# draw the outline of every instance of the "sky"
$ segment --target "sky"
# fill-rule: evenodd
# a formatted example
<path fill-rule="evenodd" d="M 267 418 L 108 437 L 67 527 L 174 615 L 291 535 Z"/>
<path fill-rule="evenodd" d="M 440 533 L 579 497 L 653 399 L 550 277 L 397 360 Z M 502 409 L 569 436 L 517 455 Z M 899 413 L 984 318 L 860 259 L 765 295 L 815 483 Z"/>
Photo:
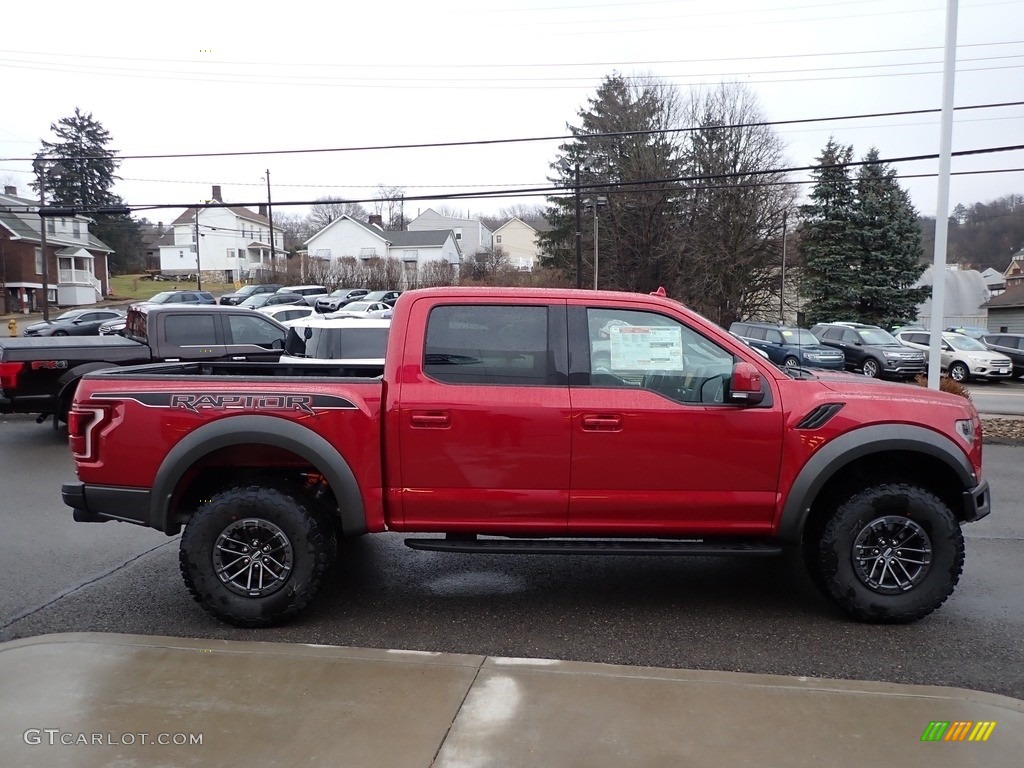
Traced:
<path fill-rule="evenodd" d="M 5 3 L 0 54 L 0 182 L 30 197 L 31 161 L 54 122 L 80 108 L 103 124 L 122 159 L 114 191 L 148 220 L 170 222 L 184 206 L 210 198 L 212 185 L 222 186 L 224 201 L 254 206 L 271 198 L 275 211 L 306 214 L 300 203 L 323 197 L 369 201 L 381 186 L 404 188 L 408 218 L 429 206 L 493 216 L 506 206 L 543 204 L 543 196 L 470 199 L 480 192 L 546 187 L 560 141 L 608 75 L 652 76 L 681 92 L 726 81 L 748 84 L 768 121 L 820 120 L 777 126 L 792 168 L 811 165 L 831 135 L 861 156 L 873 145 L 884 159 L 939 153 L 947 1 L 943 0 L 450 0 L 332 3 L 297 0 L 281 4 L 51 0 L 45 4 Z M 1024 102 L 1024 4 L 1018 0 L 959 0 L 955 92 L 956 107 Z M 988 201 L 1010 194 L 1024 195 L 1024 150 L 953 157 L 950 206 Z M 952 147 L 954 152 L 1024 145 L 1024 105 L 956 111 Z M 894 164 L 920 214 L 936 214 L 938 159 Z M 544 140 L 449 147 L 395 148 L 399 145 L 537 138 Z M 852 119 L 828 119 L 913 110 L 937 110 L 928 114 Z M 415 200 L 422 195 L 457 195 L 455 200 Z"/>

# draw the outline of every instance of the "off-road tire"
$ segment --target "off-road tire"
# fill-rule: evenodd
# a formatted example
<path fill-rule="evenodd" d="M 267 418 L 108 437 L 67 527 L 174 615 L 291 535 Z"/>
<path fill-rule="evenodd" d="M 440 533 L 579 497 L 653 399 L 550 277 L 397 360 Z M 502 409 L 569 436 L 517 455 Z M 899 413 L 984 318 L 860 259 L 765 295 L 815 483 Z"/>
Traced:
<path fill-rule="evenodd" d="M 199 506 L 186 525 L 180 542 L 179 565 L 186 585 L 196 601 L 217 618 L 239 627 L 264 627 L 281 623 L 303 610 L 312 600 L 336 556 L 336 539 L 331 521 L 315 501 L 292 487 L 267 487 L 254 484 L 230 488 L 213 494 Z"/>
<path fill-rule="evenodd" d="M 958 523 L 948 506 L 931 491 L 913 484 L 888 482 L 856 491 L 842 499 L 832 515 L 805 536 L 805 557 L 813 582 L 848 615 L 859 620 L 877 623 L 907 623 L 923 618 L 941 605 L 953 591 L 962 571 L 965 554 L 964 540 Z"/>
<path fill-rule="evenodd" d="M 875 378 L 879 377 L 881 371 L 881 367 L 877 360 L 873 358 L 866 358 L 862 365 L 862 372 L 866 377 Z"/>

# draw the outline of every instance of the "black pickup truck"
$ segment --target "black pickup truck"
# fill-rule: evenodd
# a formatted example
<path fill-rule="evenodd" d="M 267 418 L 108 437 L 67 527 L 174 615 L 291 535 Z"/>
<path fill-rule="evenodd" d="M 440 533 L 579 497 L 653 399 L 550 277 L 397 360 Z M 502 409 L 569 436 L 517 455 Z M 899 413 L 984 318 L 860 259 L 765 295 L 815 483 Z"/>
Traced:
<path fill-rule="evenodd" d="M 53 414 L 55 423 L 65 421 L 79 379 L 88 372 L 106 368 L 162 362 L 209 361 L 277 361 L 284 347 L 286 328 L 272 319 L 251 309 L 230 306 L 136 305 L 129 309 L 124 336 L 18 338 L 0 339 L 0 413 L 37 413 L 39 423 Z"/>

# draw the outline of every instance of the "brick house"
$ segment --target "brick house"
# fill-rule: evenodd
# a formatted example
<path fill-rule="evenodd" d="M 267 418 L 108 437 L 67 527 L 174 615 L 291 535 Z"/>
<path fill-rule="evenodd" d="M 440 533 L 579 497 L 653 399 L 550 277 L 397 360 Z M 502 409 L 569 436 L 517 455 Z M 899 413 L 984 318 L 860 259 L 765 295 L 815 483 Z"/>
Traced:
<path fill-rule="evenodd" d="M 94 304 L 109 293 L 108 270 L 108 255 L 114 251 L 89 232 L 90 218 L 81 214 L 46 219 L 46 253 L 43 254 L 38 201 L 18 196 L 16 188 L 7 186 L 0 198 L 0 281 L 4 301 L 0 305 L 5 313 L 36 310 L 42 307 L 42 265 L 45 256 L 47 271 L 47 291 L 50 304 L 70 307 Z"/>

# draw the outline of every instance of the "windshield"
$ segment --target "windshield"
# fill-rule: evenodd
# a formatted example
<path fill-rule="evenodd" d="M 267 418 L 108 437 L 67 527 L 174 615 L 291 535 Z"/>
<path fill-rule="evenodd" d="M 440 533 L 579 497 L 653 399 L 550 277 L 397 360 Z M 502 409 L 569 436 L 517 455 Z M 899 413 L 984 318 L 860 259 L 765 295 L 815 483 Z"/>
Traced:
<path fill-rule="evenodd" d="M 248 297 L 255 291 L 258 286 L 254 284 L 244 286 L 237 291 L 236 295 Z"/>
<path fill-rule="evenodd" d="M 384 359 L 389 328 L 353 327 L 329 327 L 297 327 L 289 329 L 285 350 L 286 354 L 297 357 L 344 360 L 371 359 Z"/>
<path fill-rule="evenodd" d="M 809 346 L 816 346 L 820 345 L 820 341 L 809 331 L 805 329 L 783 329 L 781 332 L 785 342 L 790 345 Z"/>
<path fill-rule="evenodd" d="M 268 293 L 264 293 L 251 296 L 240 303 L 242 306 L 255 307 L 260 307 L 267 303 L 274 294 Z"/>
<path fill-rule="evenodd" d="M 54 319 L 58 321 L 63 320 L 72 320 L 76 318 L 85 313 L 86 310 L 77 309 L 65 312 Z"/>
<path fill-rule="evenodd" d="M 953 349 L 963 351 L 988 351 L 987 347 L 979 341 L 970 337 L 956 334 L 944 334 L 943 338 Z"/>
<path fill-rule="evenodd" d="M 863 343 L 870 345 L 899 345 L 902 343 L 888 332 L 882 329 L 867 329 L 865 330 L 859 330 L 858 333 Z"/>
<path fill-rule="evenodd" d="M 172 291 L 165 291 L 156 294 L 152 298 L 147 301 L 154 303 L 165 303 L 169 301 L 176 293 Z"/>

